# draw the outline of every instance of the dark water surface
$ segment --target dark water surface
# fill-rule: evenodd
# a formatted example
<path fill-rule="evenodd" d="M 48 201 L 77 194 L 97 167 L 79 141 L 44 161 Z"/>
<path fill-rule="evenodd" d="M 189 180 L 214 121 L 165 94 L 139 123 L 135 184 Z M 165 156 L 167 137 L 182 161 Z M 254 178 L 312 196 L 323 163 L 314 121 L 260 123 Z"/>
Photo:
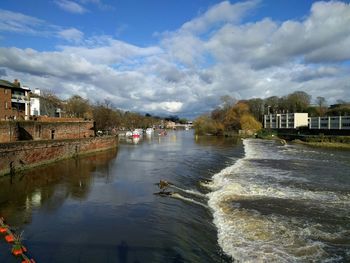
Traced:
<path fill-rule="evenodd" d="M 210 191 L 200 186 L 198 181 L 204 178 L 210 178 L 226 166 L 233 163 L 233 157 L 238 158 L 243 154 L 242 144 L 237 146 L 233 140 L 211 138 L 207 139 L 195 139 L 191 131 L 171 132 L 165 137 L 145 138 L 137 144 L 122 142 L 118 151 L 111 151 L 83 158 L 67 160 L 18 175 L 11 182 L 10 178 L 1 178 L 0 183 L 0 214 L 18 233 L 23 231 L 24 243 L 27 247 L 31 256 L 38 262 L 230 262 L 217 243 L 217 232 L 211 212 L 207 205 L 208 198 L 204 195 Z M 178 188 L 173 190 L 179 193 L 172 198 L 154 195 L 158 190 L 155 184 L 161 179 L 165 179 L 174 183 Z M 0 244 L 0 262 L 20 262 L 10 255 L 10 247 L 1 239 Z"/>
<path fill-rule="evenodd" d="M 233 258 L 240 262 L 350 262 L 350 152 L 293 145 L 280 146 L 276 141 L 220 139 L 216 138 L 195 138 L 190 131 L 170 132 L 167 137 L 144 138 L 136 144 L 132 142 L 121 142 L 119 149 L 83 158 L 67 160 L 18 175 L 11 181 L 9 177 L 0 179 L 0 213 L 17 232 L 24 231 L 24 243 L 37 262 L 205 262 L 232 262 Z M 161 179 L 169 180 L 175 185 L 171 190 L 177 193 L 169 197 L 162 197 L 152 194 L 158 191 L 156 184 Z M 10 255 L 9 246 L 1 238 L 0 243 L 0 262 L 19 262 Z M 212 182 L 204 181 L 211 178 Z"/>

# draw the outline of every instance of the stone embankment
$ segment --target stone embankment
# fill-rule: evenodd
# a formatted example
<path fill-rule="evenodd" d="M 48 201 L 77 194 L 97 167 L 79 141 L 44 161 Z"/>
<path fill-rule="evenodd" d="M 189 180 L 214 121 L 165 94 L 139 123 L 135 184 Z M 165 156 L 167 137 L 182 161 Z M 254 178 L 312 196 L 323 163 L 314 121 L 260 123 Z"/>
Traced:
<path fill-rule="evenodd" d="M 9 143 L 0 143 L 0 175 L 10 174 L 22 170 L 68 158 L 100 151 L 116 148 L 118 144 L 118 139 L 114 136 L 105 136 L 103 137 L 95 137 L 75 139 L 52 140 L 24 141 L 20 141 Z"/>

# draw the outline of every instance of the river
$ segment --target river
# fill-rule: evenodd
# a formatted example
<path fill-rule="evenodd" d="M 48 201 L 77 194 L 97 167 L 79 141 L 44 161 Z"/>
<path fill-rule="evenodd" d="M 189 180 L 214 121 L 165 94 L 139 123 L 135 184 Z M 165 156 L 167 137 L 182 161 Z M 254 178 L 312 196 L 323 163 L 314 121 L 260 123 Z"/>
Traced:
<path fill-rule="evenodd" d="M 137 142 L 121 142 L 118 150 L 105 152 L 90 156 L 67 160 L 21 173 L 12 178 L 0 178 L 0 214 L 17 233 L 23 233 L 23 242 L 28 249 L 28 254 L 38 262 L 179 262 L 231 262 L 235 259 L 240 262 L 350 262 L 350 152 L 306 147 L 301 145 L 280 145 L 276 142 L 250 139 L 244 140 L 229 138 L 196 138 L 191 131 L 173 131 L 166 136 L 145 138 Z M 20 262 L 10 254 L 10 246 L 2 239 L 0 243 L 0 262 Z M 163 197 L 153 194 L 159 191 L 157 184 L 162 179 L 175 184 L 167 190 L 175 192 L 172 196 Z"/>

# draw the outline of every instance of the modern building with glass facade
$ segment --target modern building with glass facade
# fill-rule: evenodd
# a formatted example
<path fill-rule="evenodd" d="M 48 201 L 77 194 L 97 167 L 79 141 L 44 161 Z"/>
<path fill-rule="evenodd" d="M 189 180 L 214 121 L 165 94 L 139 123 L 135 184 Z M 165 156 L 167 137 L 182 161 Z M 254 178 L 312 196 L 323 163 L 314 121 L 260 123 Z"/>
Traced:
<path fill-rule="evenodd" d="M 310 117 L 309 120 L 309 129 L 336 129 L 340 130 L 345 129 L 350 129 L 350 116 L 328 116 L 326 117 Z"/>
<path fill-rule="evenodd" d="M 284 114 L 272 114 L 264 115 L 264 128 L 279 129 L 294 129 L 300 127 L 307 127 L 308 125 L 308 113 L 288 113 Z"/>

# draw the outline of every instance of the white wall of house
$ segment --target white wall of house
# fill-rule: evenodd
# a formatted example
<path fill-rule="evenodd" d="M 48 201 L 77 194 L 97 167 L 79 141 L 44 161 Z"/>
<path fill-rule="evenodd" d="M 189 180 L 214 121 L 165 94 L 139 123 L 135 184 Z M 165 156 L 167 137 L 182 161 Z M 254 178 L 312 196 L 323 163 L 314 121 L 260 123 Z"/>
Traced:
<path fill-rule="evenodd" d="M 25 97 L 24 101 L 25 105 L 25 120 L 28 120 L 30 115 L 30 104 L 29 95 L 30 89 L 28 87 L 24 86 L 22 87 L 25 91 Z"/>
<path fill-rule="evenodd" d="M 33 116 L 40 116 L 40 99 L 36 97 L 34 97 L 30 99 L 31 106 L 30 111 L 31 109 L 30 115 Z M 39 89 L 35 89 L 33 93 L 40 96 L 40 91 Z"/>

